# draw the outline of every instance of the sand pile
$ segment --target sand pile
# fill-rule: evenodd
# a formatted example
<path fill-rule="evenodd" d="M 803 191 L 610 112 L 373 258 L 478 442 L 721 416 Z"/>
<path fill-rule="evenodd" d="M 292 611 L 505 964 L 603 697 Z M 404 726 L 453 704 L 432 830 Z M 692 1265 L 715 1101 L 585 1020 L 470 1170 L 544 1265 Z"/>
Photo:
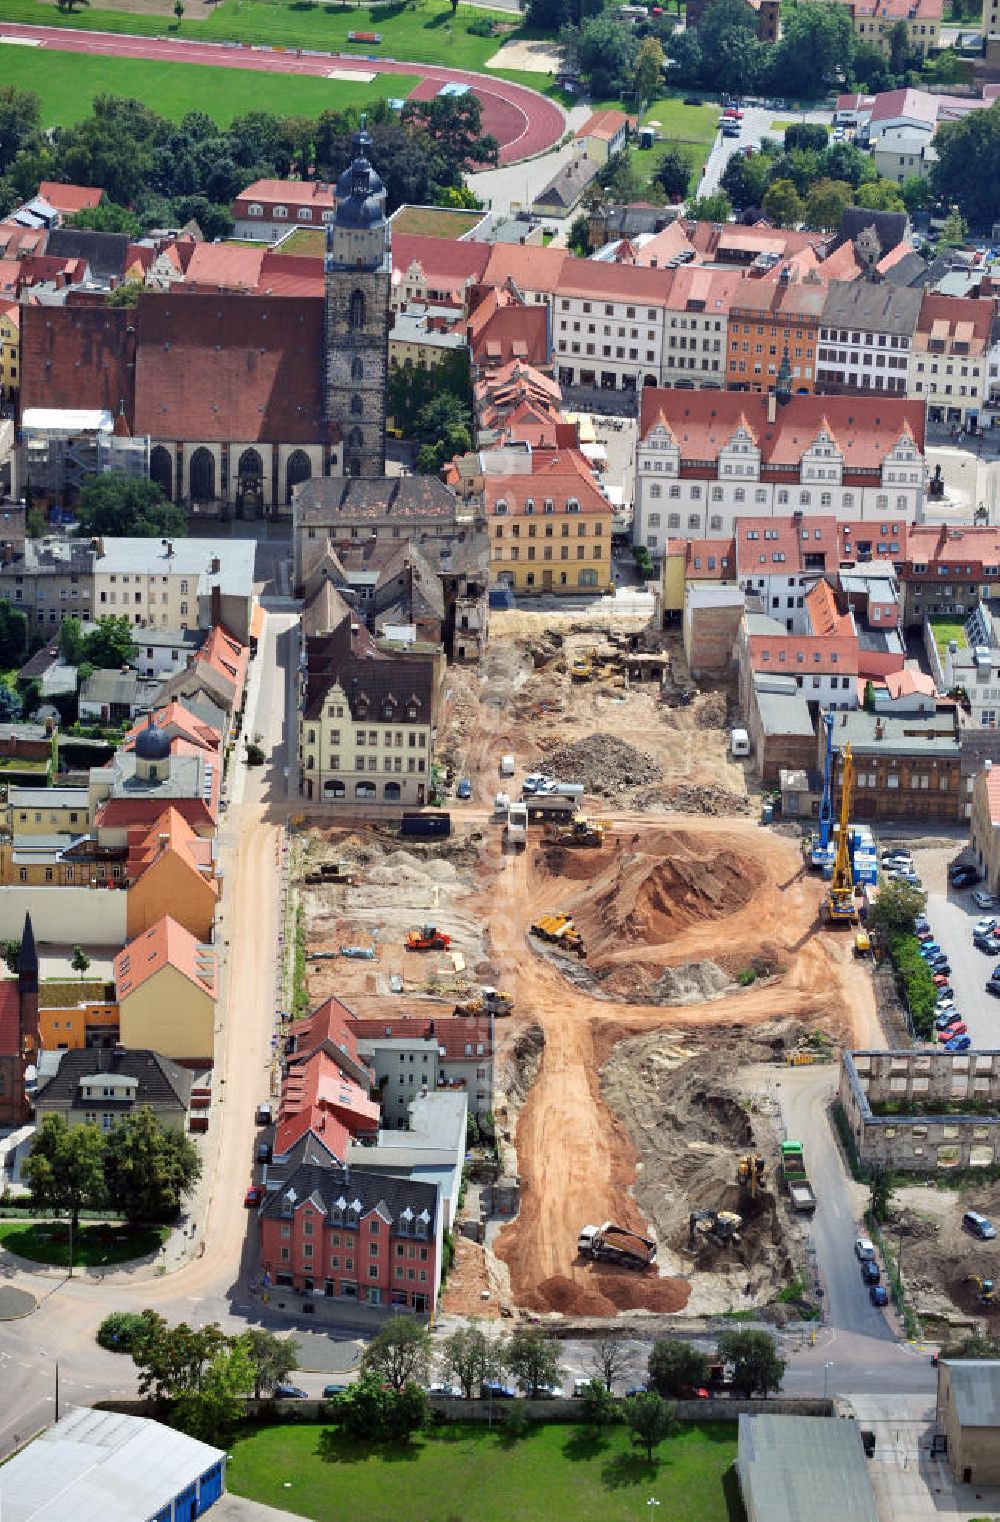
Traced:
<path fill-rule="evenodd" d="M 764 875 L 758 864 L 725 848 L 707 857 L 683 853 L 682 837 L 677 837 L 681 850 L 651 867 L 638 883 L 629 885 L 627 870 L 596 898 L 596 906 L 613 936 L 654 945 L 664 942 L 680 930 L 698 921 L 729 916 L 746 906 Z"/>

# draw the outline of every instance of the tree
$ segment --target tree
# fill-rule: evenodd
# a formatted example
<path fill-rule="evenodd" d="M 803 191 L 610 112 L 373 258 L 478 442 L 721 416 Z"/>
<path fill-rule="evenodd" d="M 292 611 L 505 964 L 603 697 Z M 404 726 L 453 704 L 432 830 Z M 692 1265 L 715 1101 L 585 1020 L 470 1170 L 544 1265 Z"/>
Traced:
<path fill-rule="evenodd" d="M 12 84 L 1 84 L 0 89 L 0 174 L 5 174 L 20 152 L 37 141 L 41 122 L 41 98 L 32 91 L 23 90 Z"/>
<path fill-rule="evenodd" d="M 964 243 L 968 235 L 968 225 L 958 209 L 953 207 L 947 217 L 939 235 L 938 242 L 941 247 L 958 247 Z"/>
<path fill-rule="evenodd" d="M 823 124 L 802 122 L 792 123 L 784 130 L 784 146 L 786 151 L 800 150 L 823 152 L 828 147 L 829 139 L 827 128 Z"/>
<path fill-rule="evenodd" d="M 250 1328 L 240 1339 L 247 1348 L 253 1371 L 253 1393 L 255 1398 L 260 1399 L 262 1395 L 271 1393 L 277 1385 L 286 1381 L 291 1373 L 299 1367 L 298 1361 L 299 1343 L 292 1337 L 281 1338 L 262 1328 Z"/>
<path fill-rule="evenodd" d="M 620 24 L 620 19 L 609 10 L 585 20 L 579 28 L 566 28 L 561 40 L 593 97 L 612 97 L 633 86 L 634 73 L 639 44 L 630 26 Z"/>
<path fill-rule="evenodd" d="M 4 683 L 0 683 L 0 721 L 7 722 L 15 722 L 21 718 L 23 706 L 20 694 L 12 688 Z"/>
<path fill-rule="evenodd" d="M 599 172 L 596 182 L 607 192 L 607 198 L 615 202 L 626 204 L 636 198 L 639 186 L 638 178 L 630 156 L 627 150 L 622 150 L 612 156 Z"/>
<path fill-rule="evenodd" d="M 809 227 L 832 231 L 839 227 L 845 209 L 853 203 L 853 188 L 848 182 L 835 180 L 823 177 L 814 184 L 805 202 L 803 214 L 804 220 Z"/>
<path fill-rule="evenodd" d="M 680 200 L 686 197 L 691 178 L 692 170 L 691 160 L 682 150 L 675 148 L 668 148 L 662 157 L 656 171 L 656 179 L 669 201 Z"/>
<path fill-rule="evenodd" d="M 732 1366 L 734 1391 L 750 1396 L 758 1392 L 764 1397 L 780 1388 L 786 1364 L 785 1360 L 778 1355 L 776 1341 L 770 1333 L 750 1330 L 725 1331 L 718 1337 L 717 1350 L 719 1360 Z"/>
<path fill-rule="evenodd" d="M 169 1220 L 177 1214 L 185 1197 L 194 1187 L 201 1175 L 201 1157 L 191 1138 L 180 1129 L 162 1124 L 148 1106 L 142 1106 L 117 1122 L 107 1137 L 103 1174 L 111 1203 L 132 1223 Z"/>
<path fill-rule="evenodd" d="M 516 1330 L 511 1336 L 504 1358 L 504 1364 L 525 1395 L 535 1396 L 541 1388 L 559 1385 L 562 1375 L 559 1360 L 559 1343 L 553 1336 L 535 1328 L 523 1327 Z"/>
<path fill-rule="evenodd" d="M 718 223 L 725 223 L 732 214 L 732 204 L 724 191 L 720 190 L 711 194 L 694 198 L 687 203 L 687 215 L 691 220 Z"/>
<path fill-rule="evenodd" d="M 0 940 L 0 956 L 11 974 L 16 976 L 18 972 L 21 946 L 20 939 Z"/>
<path fill-rule="evenodd" d="M 406 1440 L 414 1432 L 426 1424 L 428 1411 L 426 1395 L 419 1385 L 412 1382 L 405 1384 L 399 1392 L 386 1387 L 378 1372 L 363 1369 L 360 1376 L 336 1402 L 333 1412 L 333 1421 L 338 1428 L 351 1436 L 371 1442 Z"/>
<path fill-rule="evenodd" d="M 89 956 L 81 946 L 77 944 L 73 948 L 71 965 L 74 971 L 78 972 L 82 981 L 84 975 L 91 965 L 91 960 Z"/>
<path fill-rule="evenodd" d="M 660 1338 L 655 1341 L 649 1355 L 648 1372 L 650 1387 L 662 1397 L 676 1397 L 691 1389 L 702 1387 L 707 1380 L 709 1359 L 706 1354 L 690 1342 L 671 1338 Z"/>
<path fill-rule="evenodd" d="M 145 1324 L 142 1313 L 117 1311 L 106 1315 L 97 1329 L 96 1340 L 100 1346 L 110 1351 L 123 1354 L 132 1352 L 133 1337 L 144 1330 Z"/>
<path fill-rule="evenodd" d="M 790 179 L 779 179 L 770 185 L 763 198 L 763 208 L 770 220 L 775 224 L 786 227 L 792 227 L 801 222 L 803 215 L 803 204 L 795 185 Z"/>
<path fill-rule="evenodd" d="M 590 1351 L 589 1366 L 596 1378 L 603 1383 L 607 1391 L 611 1393 L 614 1382 L 624 1378 L 630 1374 L 633 1366 L 633 1357 L 625 1342 L 610 1335 L 599 1337 L 591 1346 Z"/>
<path fill-rule="evenodd" d="M 584 212 L 576 216 L 570 224 L 567 241 L 571 251 L 583 258 L 589 257 L 593 250 L 590 235 L 590 217 Z"/>
<path fill-rule="evenodd" d="M 855 41 L 851 16 L 847 7 L 827 4 L 822 0 L 801 0 L 782 19 L 782 38 L 773 51 L 772 64 L 772 79 L 785 95 L 815 97 L 843 83 L 850 77 L 855 48 Z"/>
<path fill-rule="evenodd" d="M 721 176 L 720 187 L 728 196 L 734 206 L 741 209 L 760 206 L 771 179 L 771 167 L 769 158 L 766 154 L 760 153 L 747 158 L 740 154 L 732 154 Z"/>
<path fill-rule="evenodd" d="M 134 658 L 136 649 L 132 636 L 132 629 L 125 615 L 101 617 L 97 622 L 97 626 L 81 640 L 79 652 L 80 660 L 88 663 L 93 667 L 104 669 L 119 668 Z"/>
<path fill-rule="evenodd" d="M 880 886 L 877 902 L 869 909 L 869 925 L 886 938 L 896 934 L 913 935 L 916 920 L 923 912 L 927 903 L 927 896 L 924 891 L 902 881 L 887 881 Z"/>
<path fill-rule="evenodd" d="M 595 1378 L 587 1386 L 583 1394 L 581 1405 L 581 1413 L 584 1423 L 598 1431 L 619 1421 L 618 1403 L 608 1387 L 601 1379 Z"/>
<path fill-rule="evenodd" d="M 884 179 L 862 183 L 856 190 L 854 199 L 856 205 L 875 211 L 891 211 L 900 212 L 905 211 L 905 205 L 900 192 L 900 187 L 892 182 Z"/>
<path fill-rule="evenodd" d="M 123 536 L 159 537 L 184 534 L 186 527 L 185 515 L 180 508 L 168 502 L 157 484 L 149 479 L 129 477 L 120 472 L 110 471 L 87 477 L 81 490 L 77 516 L 83 534 Z"/>
<path fill-rule="evenodd" d="M 24 613 L 12 606 L 8 600 L 4 599 L 0 601 L 0 666 L 8 668 L 20 665 L 25 655 L 27 639 L 27 623 Z"/>
<path fill-rule="evenodd" d="M 384 1324 L 365 1351 L 362 1360 L 362 1371 L 376 1375 L 398 1393 L 410 1382 L 426 1380 L 430 1366 L 431 1338 L 427 1328 L 414 1320 L 401 1318 Z"/>
<path fill-rule="evenodd" d="M 58 647 L 63 660 L 72 665 L 78 664 L 82 654 L 83 640 L 81 621 L 76 616 L 70 615 L 62 620 L 59 631 L 58 640 Z"/>
<path fill-rule="evenodd" d="M 69 1125 L 61 1115 L 52 1114 L 44 1116 L 25 1164 L 25 1175 L 34 1206 L 40 1209 L 69 1213 L 74 1232 L 78 1226 L 81 1210 L 97 1208 L 104 1203 L 105 1189 L 103 1163 L 105 1142 L 100 1130 L 93 1124 Z"/>
<path fill-rule="evenodd" d="M 876 1166 L 873 1170 L 870 1185 L 870 1199 L 869 1206 L 872 1217 L 876 1222 L 883 1224 L 888 1220 L 894 1189 L 894 1184 L 891 1172 L 883 1166 Z"/>
<path fill-rule="evenodd" d="M 988 229 L 1000 218 L 1000 105 L 995 104 L 987 110 L 972 111 L 959 120 L 942 123 L 933 140 L 939 158 L 932 171 L 932 185 L 937 199 L 950 206 L 954 203 L 967 224 L 972 227 Z"/>
<path fill-rule="evenodd" d="M 472 447 L 471 416 L 469 404 L 450 390 L 438 391 L 417 413 L 413 433 L 419 447 L 417 468 L 420 473 L 436 473 L 442 465 L 455 456 L 469 451 Z"/>
<path fill-rule="evenodd" d="M 665 59 L 664 51 L 659 41 L 653 36 L 647 36 L 640 45 L 636 56 L 634 68 L 634 84 L 635 92 L 640 102 L 653 100 L 662 88 Z"/>
<path fill-rule="evenodd" d="M 633 1442 L 645 1448 L 648 1462 L 652 1462 L 654 1448 L 677 1431 L 679 1426 L 676 1416 L 676 1406 L 651 1391 L 628 1399 L 624 1402 L 625 1420 L 630 1430 Z"/>
<path fill-rule="evenodd" d="M 929 182 L 920 176 L 910 176 L 905 180 L 900 188 L 900 193 L 907 211 L 912 215 L 917 212 L 929 208 L 933 203 L 933 195 Z"/>
<path fill-rule="evenodd" d="M 171 1415 L 171 1425 L 204 1442 L 219 1444 L 246 1415 L 245 1399 L 254 1389 L 254 1368 L 250 1353 L 243 1338 L 237 1338 L 221 1346 L 204 1369 L 198 1388 L 184 1391 L 176 1399 Z"/>
<path fill-rule="evenodd" d="M 185 8 L 183 0 L 175 0 L 173 9 L 178 25 L 181 21 L 184 14 Z"/>
<path fill-rule="evenodd" d="M 130 210 L 116 203 L 105 200 L 95 207 L 84 209 L 64 219 L 66 225 L 77 228 L 105 232 L 124 233 L 132 237 L 138 236 L 142 229 L 140 219 Z"/>
<path fill-rule="evenodd" d="M 157 1312 L 147 1309 L 143 1311 L 143 1327 L 132 1334 L 132 1357 L 139 1374 L 139 1392 L 161 1406 L 202 1389 L 207 1369 L 228 1341 L 217 1324 L 211 1323 L 201 1328 L 193 1328 L 184 1322 L 171 1327 Z"/>
<path fill-rule="evenodd" d="M 442 1346 L 443 1366 L 459 1383 L 466 1399 L 477 1399 L 483 1384 L 497 1375 L 502 1364 L 501 1349 L 476 1321 L 472 1321 L 448 1335 Z"/>

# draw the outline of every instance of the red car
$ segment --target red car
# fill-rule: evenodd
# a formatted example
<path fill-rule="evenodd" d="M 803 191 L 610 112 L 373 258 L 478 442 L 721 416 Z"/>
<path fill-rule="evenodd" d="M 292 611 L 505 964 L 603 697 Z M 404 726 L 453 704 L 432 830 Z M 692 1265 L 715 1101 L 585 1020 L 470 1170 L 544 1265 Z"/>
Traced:
<path fill-rule="evenodd" d="M 967 1025 L 959 1019 L 942 1030 L 938 1032 L 938 1039 L 942 1042 L 949 1040 L 954 1037 L 967 1034 Z"/>
<path fill-rule="evenodd" d="M 933 978 L 934 983 L 939 989 L 948 985 L 948 979 L 947 975 L 941 974 L 935 974 Z"/>
<path fill-rule="evenodd" d="M 249 1208 L 257 1206 L 262 1200 L 264 1192 L 262 1187 L 257 1185 L 251 1185 L 245 1193 L 244 1202 L 245 1207 Z"/>

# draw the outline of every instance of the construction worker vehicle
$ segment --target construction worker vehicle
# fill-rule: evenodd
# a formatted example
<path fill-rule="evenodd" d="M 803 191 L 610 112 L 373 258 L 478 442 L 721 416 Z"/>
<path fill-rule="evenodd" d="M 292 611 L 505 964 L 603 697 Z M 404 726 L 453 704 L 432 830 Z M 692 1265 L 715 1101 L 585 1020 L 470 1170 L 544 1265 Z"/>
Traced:
<path fill-rule="evenodd" d="M 745 1154 L 738 1159 L 737 1180 L 741 1196 L 754 1201 L 762 1191 L 766 1167 L 764 1158 L 755 1154 Z"/>
<path fill-rule="evenodd" d="M 656 1242 L 628 1229 L 606 1221 L 602 1226 L 586 1225 L 581 1229 L 578 1239 L 578 1252 L 580 1256 L 601 1262 L 614 1263 L 636 1270 L 643 1271 L 654 1265 L 656 1260 Z"/>
<path fill-rule="evenodd" d="M 832 924 L 852 924 L 857 922 L 858 916 L 854 892 L 854 880 L 850 852 L 850 812 L 853 789 L 853 768 L 851 748 L 849 742 L 841 749 L 841 799 L 839 829 L 829 890 L 826 901 L 826 916 Z"/>
<path fill-rule="evenodd" d="M 740 1215 L 732 1211 L 700 1210 L 691 1213 L 689 1217 L 689 1247 L 695 1248 L 699 1234 L 712 1238 L 718 1245 L 725 1246 L 737 1243 L 744 1223 Z"/>
<path fill-rule="evenodd" d="M 587 657 L 576 657 L 570 665 L 570 674 L 572 682 L 584 682 L 593 678 L 594 668 L 592 660 Z"/>
<path fill-rule="evenodd" d="M 405 943 L 406 949 L 412 952 L 446 950 L 451 946 L 451 937 L 432 925 L 425 925 L 407 932 Z"/>
<path fill-rule="evenodd" d="M 976 1284 L 978 1293 L 977 1297 L 981 1303 L 992 1305 L 996 1303 L 997 1297 L 993 1281 L 988 1278 L 982 1278 L 974 1273 L 965 1276 L 965 1282 Z"/>
<path fill-rule="evenodd" d="M 455 1016 L 475 1017 L 480 1016 L 490 1016 L 501 1018 L 509 1016 L 512 1012 L 514 1001 L 512 996 L 491 987 L 482 987 L 479 997 L 456 1004 L 453 1012 Z"/>
<path fill-rule="evenodd" d="M 543 941 L 575 954 L 582 959 L 586 954 L 582 935 L 576 928 L 572 917 L 566 914 L 544 915 L 530 927 L 531 933 Z"/>
<path fill-rule="evenodd" d="M 860 958 L 868 956 L 871 952 L 871 938 L 867 929 L 862 926 L 856 931 L 854 939 L 854 955 Z"/>
<path fill-rule="evenodd" d="M 576 813 L 568 825 L 551 824 L 545 827 L 544 837 L 547 841 L 571 848 L 590 848 L 599 849 L 603 847 L 605 832 L 611 829 L 611 821 L 590 819 L 585 813 Z"/>
<path fill-rule="evenodd" d="M 508 805 L 506 821 L 503 833 L 504 844 L 517 850 L 524 850 L 527 844 L 528 812 L 527 805 L 522 802 L 513 802 Z"/>
<path fill-rule="evenodd" d="M 817 1202 L 816 1196 L 807 1178 L 802 1144 L 797 1141 L 785 1141 L 781 1147 L 781 1177 L 793 1207 L 797 1212 L 810 1213 L 815 1210 Z"/>

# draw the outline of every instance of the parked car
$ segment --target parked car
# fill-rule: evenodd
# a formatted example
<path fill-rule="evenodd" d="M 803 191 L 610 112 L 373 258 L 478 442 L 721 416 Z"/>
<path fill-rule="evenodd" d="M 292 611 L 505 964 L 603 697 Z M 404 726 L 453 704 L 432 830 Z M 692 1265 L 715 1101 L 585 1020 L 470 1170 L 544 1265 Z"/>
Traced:
<path fill-rule="evenodd" d="M 861 1273 L 863 1282 L 868 1285 L 872 1285 L 880 1283 L 881 1276 L 878 1264 L 873 1259 L 865 1259 L 861 1261 Z"/>
<path fill-rule="evenodd" d="M 472 786 L 471 781 L 467 778 L 462 778 L 459 782 L 456 791 L 457 798 L 461 800 L 467 800 L 471 798 L 472 794 Z"/>
<path fill-rule="evenodd" d="M 889 881 L 899 882 L 903 882 L 913 887 L 918 888 L 922 886 L 921 880 L 918 874 L 911 869 L 901 867 L 891 869 L 887 874 Z"/>
<path fill-rule="evenodd" d="M 946 992 L 950 994 L 953 992 L 945 974 L 935 973 L 933 980 L 940 994 Z"/>
<path fill-rule="evenodd" d="M 348 1392 L 349 1386 L 334 1383 L 325 1386 L 322 1392 L 323 1398 L 329 1400 L 336 1399 Z"/>
<path fill-rule="evenodd" d="M 993 976 L 985 983 L 985 991 L 995 997 L 1000 997 L 1000 978 Z"/>
<path fill-rule="evenodd" d="M 883 851 L 880 859 L 883 867 L 889 867 L 894 865 L 907 866 L 912 866 L 912 856 L 908 851 L 901 849 L 889 849 Z"/>
<path fill-rule="evenodd" d="M 940 974 L 950 978 L 951 972 L 951 967 L 945 956 L 940 956 L 929 960 L 928 964 L 933 974 Z"/>
<path fill-rule="evenodd" d="M 935 1029 L 940 1032 L 947 1031 L 953 1024 L 958 1022 L 960 1017 L 957 1011 L 953 1009 L 944 1011 L 938 1015 L 935 1021 Z"/>
<path fill-rule="evenodd" d="M 963 889 L 973 886 L 981 881 L 981 874 L 976 867 L 968 863 L 959 863 L 950 868 L 948 874 L 951 885 L 957 889 Z"/>
<path fill-rule="evenodd" d="M 537 792 L 540 784 L 551 782 L 553 780 L 541 773 L 530 773 L 524 779 L 522 786 L 522 792 L 529 795 Z"/>
<path fill-rule="evenodd" d="M 871 1240 L 865 1237 L 860 1236 L 855 1239 L 854 1246 L 855 1255 L 859 1261 L 875 1260 L 875 1247 Z"/>
<path fill-rule="evenodd" d="M 482 1398 L 505 1399 L 514 1399 L 517 1395 L 516 1389 L 512 1386 L 506 1385 L 499 1381 L 488 1381 L 483 1383 L 482 1390 Z"/>
<path fill-rule="evenodd" d="M 985 1216 L 978 1212 L 971 1210 L 965 1212 L 962 1219 L 962 1226 L 980 1240 L 994 1240 L 997 1236 L 997 1231 L 992 1222 Z"/>
<path fill-rule="evenodd" d="M 984 911 L 993 909 L 1000 908 L 1000 898 L 985 889 L 976 889 L 972 895 L 972 900 L 976 907 Z"/>
<path fill-rule="evenodd" d="M 872 1305 L 878 1307 L 884 1307 L 888 1305 L 888 1294 L 886 1288 L 880 1284 L 878 1285 L 872 1285 L 869 1290 L 869 1297 Z"/>
<path fill-rule="evenodd" d="M 944 1043 L 944 1049 L 950 1052 L 962 1052 L 971 1049 L 971 1039 L 968 1035 L 964 1034 L 952 1038 Z"/>
<path fill-rule="evenodd" d="M 264 1194 L 263 1186 L 255 1185 L 251 1185 L 246 1191 L 244 1199 L 244 1205 L 248 1208 L 255 1207 L 260 1204 Z"/>
<path fill-rule="evenodd" d="M 303 1400 L 309 1398 L 306 1392 L 300 1388 L 289 1384 L 278 1384 L 275 1388 L 273 1393 L 275 1399 L 294 1400 Z"/>
<path fill-rule="evenodd" d="M 923 943 L 933 939 L 933 932 L 929 926 L 925 928 L 916 930 L 917 939 Z"/>
<path fill-rule="evenodd" d="M 634 1385 L 627 1388 L 624 1393 L 627 1398 L 635 1397 L 643 1394 L 648 1393 L 649 1388 L 648 1384 L 644 1384 Z"/>
<path fill-rule="evenodd" d="M 548 1399 L 561 1398 L 564 1392 L 561 1386 L 556 1384 L 539 1385 L 534 1393 L 534 1398 L 543 1399 Z"/>
<path fill-rule="evenodd" d="M 701 106 L 703 103 L 700 97 L 691 96 L 683 97 L 683 104 L 689 106 Z"/>
<path fill-rule="evenodd" d="M 1000 954 L 1000 938 L 992 934 L 975 934 L 973 938 L 973 945 L 978 949 L 991 956 Z"/>
<path fill-rule="evenodd" d="M 434 1396 L 459 1399 L 463 1397 L 463 1391 L 461 1387 L 448 1383 L 436 1383 L 427 1387 L 427 1395 Z"/>
<path fill-rule="evenodd" d="M 920 955 L 926 959 L 942 953 L 942 949 L 939 943 L 935 939 L 931 939 L 923 942 L 920 946 Z"/>
<path fill-rule="evenodd" d="M 982 934 L 987 935 L 995 931 L 1000 921 L 995 917 L 991 917 L 987 916 L 978 920 L 973 926 L 973 935 Z"/>
<path fill-rule="evenodd" d="M 956 1018 L 950 1025 L 940 1032 L 938 1040 L 944 1042 L 955 1037 L 967 1034 L 968 1027 L 964 1022 Z"/>

